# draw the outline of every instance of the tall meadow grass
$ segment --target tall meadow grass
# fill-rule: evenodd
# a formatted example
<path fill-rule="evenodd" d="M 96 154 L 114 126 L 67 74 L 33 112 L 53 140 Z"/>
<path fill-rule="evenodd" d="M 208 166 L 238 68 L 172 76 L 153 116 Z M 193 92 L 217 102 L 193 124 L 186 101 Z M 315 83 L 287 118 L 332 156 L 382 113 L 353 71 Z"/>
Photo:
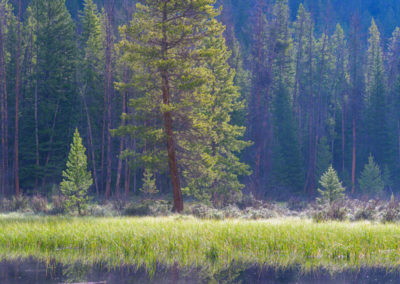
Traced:
<path fill-rule="evenodd" d="M 400 268 L 400 226 L 393 224 L 374 224 L 366 222 L 353 223 L 339 222 L 315 223 L 309 220 L 295 219 L 275 219 L 259 221 L 229 220 L 217 221 L 196 219 L 189 217 L 141 218 L 87 218 L 41 217 L 36 218 L 0 217 L 0 259 L 13 259 L 30 257 L 49 262 L 54 260 L 66 264 L 78 262 L 86 264 L 103 263 L 111 266 L 130 265 L 154 270 L 157 265 L 169 267 L 176 265 L 185 268 L 205 268 L 213 270 L 223 269 L 233 264 L 265 266 L 273 266 L 280 268 L 296 266 L 305 270 L 322 268 L 337 271 L 362 267 L 387 268 Z"/>

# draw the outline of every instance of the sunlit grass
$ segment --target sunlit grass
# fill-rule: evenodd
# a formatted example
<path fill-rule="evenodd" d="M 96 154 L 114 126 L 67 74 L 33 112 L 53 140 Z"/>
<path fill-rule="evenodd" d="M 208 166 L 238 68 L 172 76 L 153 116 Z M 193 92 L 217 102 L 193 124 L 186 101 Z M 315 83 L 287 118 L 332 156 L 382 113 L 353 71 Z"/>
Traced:
<path fill-rule="evenodd" d="M 351 223 L 344 222 L 314 223 L 310 220 L 294 219 L 274 219 L 261 221 L 228 220 L 222 221 L 200 220 L 188 217 L 142 218 L 84 218 L 36 217 L 0 216 L 0 258 L 9 259 L 32 257 L 46 261 L 54 260 L 64 263 L 73 263 L 78 261 L 85 264 L 102 263 L 114 266 L 124 265 L 143 266 L 152 271 L 157 265 L 170 266 L 177 264 L 183 268 L 205 267 L 214 271 L 239 263 L 245 265 L 274 266 L 278 268 L 298 266 L 305 270 L 323 268 L 333 271 L 363 267 L 384 268 L 400 268 L 400 226 L 393 224 L 372 224 L 367 222 Z"/>

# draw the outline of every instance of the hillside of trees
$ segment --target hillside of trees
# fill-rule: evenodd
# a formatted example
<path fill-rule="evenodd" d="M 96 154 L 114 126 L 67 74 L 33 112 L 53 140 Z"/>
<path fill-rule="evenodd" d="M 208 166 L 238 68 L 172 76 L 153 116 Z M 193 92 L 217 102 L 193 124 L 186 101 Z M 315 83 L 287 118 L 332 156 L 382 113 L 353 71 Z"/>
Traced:
<path fill-rule="evenodd" d="M 173 194 L 175 209 L 180 212 L 184 195 L 219 204 L 227 203 L 235 192 L 251 193 L 258 198 L 288 198 L 292 196 L 314 197 L 318 193 L 319 179 L 332 166 L 338 172 L 348 195 L 400 193 L 400 27 L 400 2 L 388 0 L 382 6 L 376 1 L 260 0 L 256 1 L 212 0 L 180 1 L 174 0 L 113 1 L 75 0 L 0 0 L 0 111 L 1 115 L 0 196 L 50 194 L 57 192 L 65 169 L 74 132 L 78 129 L 87 150 L 88 166 L 93 178 L 90 194 L 106 199 L 150 193 Z M 375 180 L 379 179 L 378 189 L 373 191 Z"/>

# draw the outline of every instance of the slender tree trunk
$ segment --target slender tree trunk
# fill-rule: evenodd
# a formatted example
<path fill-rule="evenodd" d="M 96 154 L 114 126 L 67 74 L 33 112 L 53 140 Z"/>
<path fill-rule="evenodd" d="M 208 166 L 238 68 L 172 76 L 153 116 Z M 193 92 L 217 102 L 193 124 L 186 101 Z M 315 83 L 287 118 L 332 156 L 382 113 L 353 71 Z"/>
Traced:
<path fill-rule="evenodd" d="M 105 195 L 106 199 L 109 199 L 111 195 L 111 171 L 112 167 L 111 152 L 112 148 L 111 141 L 111 132 L 110 134 L 111 126 L 111 118 L 112 120 L 111 112 L 111 108 L 112 76 L 112 50 L 113 46 L 112 25 L 112 21 L 113 1 L 108 5 L 110 5 L 107 10 L 106 21 L 106 81 L 105 93 L 106 98 L 107 122 L 107 127 L 106 131 L 103 124 L 103 136 L 105 130 L 107 134 L 107 150 L 106 173 L 106 184 Z M 102 162 L 104 162 L 104 152 L 103 155 Z M 105 122 L 105 120 L 102 121 Z M 104 151 L 104 149 L 101 150 Z"/>
<path fill-rule="evenodd" d="M 58 98 L 56 105 L 56 107 L 53 119 L 50 137 L 49 142 L 49 150 L 46 157 L 44 165 L 44 171 L 46 171 L 47 166 L 48 166 L 51 156 L 52 152 L 52 148 L 54 137 L 55 128 L 56 124 L 59 107 L 60 100 Z M 45 172 L 42 181 L 42 186 L 44 186 L 46 182 L 46 172 Z"/>
<path fill-rule="evenodd" d="M 86 114 L 88 131 L 89 143 L 89 148 L 91 159 L 93 169 L 93 173 L 94 183 L 96 191 L 96 195 L 99 196 L 99 191 L 97 173 L 95 157 L 94 150 L 93 139 L 93 135 L 90 116 L 86 100 L 86 85 L 83 92 L 82 90 L 82 99 L 83 101 Z"/>
<path fill-rule="evenodd" d="M 21 0 L 19 0 L 18 9 L 17 40 L 17 44 L 16 67 L 16 86 L 15 109 L 15 120 L 14 153 L 14 170 L 15 186 L 15 190 L 16 196 L 20 196 L 19 173 L 19 108 L 20 86 L 20 64 L 21 42 L 21 32 L 20 28 L 21 14 Z"/>
<path fill-rule="evenodd" d="M 314 29 L 310 28 L 309 38 L 309 82 L 310 86 L 309 103 L 310 118 L 309 121 L 309 159 L 308 170 L 305 187 L 305 191 L 310 191 L 308 192 L 313 193 L 315 188 L 315 181 L 316 161 L 318 141 L 317 125 L 318 115 L 318 109 L 316 114 L 314 107 L 313 78 L 313 68 L 312 64 L 313 50 L 313 43 L 312 38 L 313 40 L 312 33 Z"/>
<path fill-rule="evenodd" d="M 171 111 L 165 111 L 163 115 L 165 129 L 167 140 L 167 146 L 169 162 L 169 166 L 173 191 L 174 203 L 174 211 L 178 213 L 183 212 L 183 201 L 180 180 L 180 178 L 177 160 L 176 153 L 175 137 L 173 129 L 173 122 L 172 115 Z M 170 89 L 168 71 L 164 69 L 161 70 L 162 84 L 162 88 L 163 104 L 168 107 L 170 104 Z M 167 13 L 167 2 L 164 2 L 163 13 L 162 57 L 165 61 L 167 58 L 167 33 L 166 29 Z"/>
<path fill-rule="evenodd" d="M 120 185 L 122 173 L 123 160 L 122 156 L 124 148 L 124 136 L 122 135 L 120 140 L 120 144 L 119 155 L 117 172 L 116 189 L 115 188 L 117 197 L 119 197 L 120 187 Z M 126 107 L 126 102 L 127 94 L 125 90 L 124 89 L 122 96 L 122 113 L 126 113 L 127 112 Z M 127 82 L 128 78 L 127 79 L 128 74 L 127 69 L 124 65 L 124 81 Z M 122 126 L 125 126 L 125 119 L 122 119 Z M 127 167 L 126 163 L 125 166 Z"/>
<path fill-rule="evenodd" d="M 4 53 L 3 27 L 4 15 L 4 11 L 0 5 L 0 80 L 1 84 L 0 88 L 1 96 L 1 133 L 2 155 L 1 168 L 2 174 L 1 187 L 1 191 L 4 196 L 5 191 L 8 186 L 8 132 L 8 117 L 7 90 L 6 71 Z"/>
<path fill-rule="evenodd" d="M 39 76 L 38 72 L 39 60 L 39 47 L 37 39 L 36 42 L 36 63 L 35 70 L 36 80 L 35 84 L 34 101 L 34 109 L 35 131 L 35 150 L 36 166 L 35 185 L 35 189 L 37 189 L 38 185 L 38 175 L 40 167 L 39 145 L 39 141 L 38 122 L 38 90 Z M 36 23 L 36 37 L 38 37 L 38 23 Z M 38 11 L 38 7 L 36 7 L 36 11 Z M 38 18 L 38 14 L 37 13 L 36 18 Z"/>
<path fill-rule="evenodd" d="M 125 196 L 129 196 L 130 188 L 130 182 L 131 172 L 131 168 L 129 164 L 128 158 L 125 158 L 125 167 L 124 178 L 125 176 L 124 184 L 124 188 Z"/>
<path fill-rule="evenodd" d="M 256 154 L 255 161 L 254 178 L 252 188 L 252 192 L 255 196 L 260 185 L 260 181 L 261 163 L 263 141 L 262 134 L 260 130 L 260 125 L 262 128 L 261 115 L 261 80 L 262 45 L 262 7 L 261 1 L 258 1 L 257 22 L 257 28 L 256 57 L 255 67 L 256 75 L 256 84 L 255 97 L 253 101 L 254 105 L 253 107 L 255 112 L 254 115 L 255 119 L 253 122 L 253 130 L 255 142 Z"/>
<path fill-rule="evenodd" d="M 356 163 L 356 120 L 354 116 L 353 117 L 353 122 L 352 120 L 353 126 L 353 149 L 352 166 L 352 194 L 354 194 L 355 190 L 355 181 Z"/>
<path fill-rule="evenodd" d="M 344 100 L 343 99 L 342 116 L 342 125 L 341 129 L 342 147 L 342 174 L 346 173 L 345 172 L 345 122 L 346 114 L 345 116 L 346 110 L 346 108 Z"/>

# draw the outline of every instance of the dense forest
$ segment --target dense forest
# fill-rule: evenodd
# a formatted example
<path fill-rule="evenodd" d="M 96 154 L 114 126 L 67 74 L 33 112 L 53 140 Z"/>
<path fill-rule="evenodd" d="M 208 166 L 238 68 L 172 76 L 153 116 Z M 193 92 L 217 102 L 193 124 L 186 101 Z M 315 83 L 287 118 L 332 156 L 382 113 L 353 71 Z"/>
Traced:
<path fill-rule="evenodd" d="M 65 169 L 74 132 L 77 128 L 87 150 L 88 166 L 94 180 L 89 193 L 100 198 L 118 198 L 123 195 L 160 194 L 173 194 L 176 211 L 182 210 L 182 195 L 219 204 L 228 204 L 237 192 L 251 193 L 258 198 L 285 198 L 296 195 L 314 197 L 319 186 L 318 181 L 331 165 L 339 174 L 348 194 L 358 195 L 400 192 L 400 37 L 399 1 L 391 0 L 382 8 L 377 1 L 267 0 L 250 1 L 240 0 L 204 0 L 188 1 L 166 0 L 114 0 L 101 2 L 92 0 L 0 0 L 0 87 L 1 117 L 0 196 L 47 194 L 57 193 Z"/>

